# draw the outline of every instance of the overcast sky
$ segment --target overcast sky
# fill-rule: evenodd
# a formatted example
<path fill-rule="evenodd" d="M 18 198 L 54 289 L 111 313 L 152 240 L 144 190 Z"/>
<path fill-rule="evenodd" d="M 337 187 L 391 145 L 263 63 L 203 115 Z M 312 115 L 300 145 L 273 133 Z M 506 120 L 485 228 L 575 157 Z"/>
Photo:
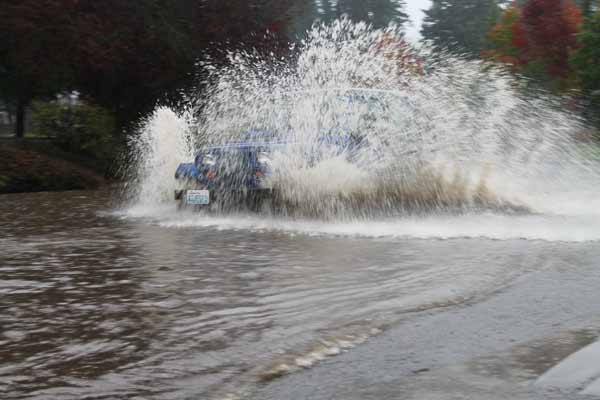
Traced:
<path fill-rule="evenodd" d="M 430 4 L 430 0 L 406 0 L 406 11 L 409 15 L 411 20 L 411 24 L 406 26 L 406 33 L 408 38 L 412 39 L 416 39 L 420 38 L 419 32 L 421 23 L 423 18 L 423 14 L 421 10 L 429 8 Z"/>

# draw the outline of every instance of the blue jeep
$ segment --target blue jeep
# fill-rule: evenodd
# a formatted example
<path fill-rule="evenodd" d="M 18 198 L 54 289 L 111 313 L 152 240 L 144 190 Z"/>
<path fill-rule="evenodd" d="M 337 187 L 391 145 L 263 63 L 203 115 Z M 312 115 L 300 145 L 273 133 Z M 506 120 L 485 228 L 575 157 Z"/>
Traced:
<path fill-rule="evenodd" d="M 261 204 L 264 199 L 272 199 L 277 190 L 272 186 L 271 178 L 273 174 L 271 156 L 276 150 L 284 150 L 297 144 L 292 142 L 278 140 L 273 134 L 263 131 L 249 131 L 241 136 L 244 140 L 221 145 L 204 147 L 197 154 L 193 163 L 183 163 L 178 166 L 175 175 L 179 187 L 174 193 L 179 208 L 190 206 L 200 208 L 216 205 L 231 207 L 243 206 L 253 209 Z M 339 154 L 351 155 L 364 144 L 358 138 L 342 134 L 338 135 L 328 134 L 318 138 L 317 145 L 332 149 Z M 308 159 L 315 163 L 319 156 L 315 154 L 307 154 Z"/>

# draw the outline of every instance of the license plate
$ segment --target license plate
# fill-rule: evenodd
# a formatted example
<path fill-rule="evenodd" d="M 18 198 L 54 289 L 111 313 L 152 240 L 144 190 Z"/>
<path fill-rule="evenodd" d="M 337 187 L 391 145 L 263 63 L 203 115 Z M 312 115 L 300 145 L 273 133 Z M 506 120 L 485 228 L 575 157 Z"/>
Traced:
<path fill-rule="evenodd" d="M 206 205 L 210 204 L 210 194 L 209 190 L 188 190 L 186 193 L 186 203 L 190 205 Z"/>

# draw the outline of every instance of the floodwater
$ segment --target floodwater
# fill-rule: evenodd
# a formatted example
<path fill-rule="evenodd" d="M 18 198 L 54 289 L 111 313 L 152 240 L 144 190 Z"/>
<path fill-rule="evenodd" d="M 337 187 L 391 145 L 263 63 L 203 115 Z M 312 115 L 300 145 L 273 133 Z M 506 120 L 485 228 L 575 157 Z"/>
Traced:
<path fill-rule="evenodd" d="M 488 215 L 443 217 L 418 220 L 343 223 L 289 220 L 243 215 L 217 217 L 199 214 L 178 214 L 168 207 L 151 217 L 142 211 L 118 209 L 106 191 L 7 195 L 0 197 L 0 394 L 3 399 L 131 399 L 342 398 L 519 398 L 515 391 L 526 391 L 522 398 L 546 397 L 545 389 L 528 390 L 535 379 L 562 358 L 597 339 L 600 298 L 600 249 L 592 221 L 544 220 L 540 217 Z"/>

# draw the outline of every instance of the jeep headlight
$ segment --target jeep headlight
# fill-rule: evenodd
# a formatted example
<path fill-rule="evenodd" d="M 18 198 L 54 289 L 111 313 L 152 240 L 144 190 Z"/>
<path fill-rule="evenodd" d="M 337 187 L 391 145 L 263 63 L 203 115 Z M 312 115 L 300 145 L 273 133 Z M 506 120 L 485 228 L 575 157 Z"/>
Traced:
<path fill-rule="evenodd" d="M 257 161 L 260 165 L 265 166 L 270 166 L 272 162 L 270 157 L 269 154 L 268 154 L 264 152 L 259 152 L 257 155 Z"/>
<path fill-rule="evenodd" d="M 215 165 L 216 163 L 216 158 L 214 155 L 210 154 L 205 154 L 204 156 L 203 154 L 201 161 L 203 166 L 211 167 Z"/>

